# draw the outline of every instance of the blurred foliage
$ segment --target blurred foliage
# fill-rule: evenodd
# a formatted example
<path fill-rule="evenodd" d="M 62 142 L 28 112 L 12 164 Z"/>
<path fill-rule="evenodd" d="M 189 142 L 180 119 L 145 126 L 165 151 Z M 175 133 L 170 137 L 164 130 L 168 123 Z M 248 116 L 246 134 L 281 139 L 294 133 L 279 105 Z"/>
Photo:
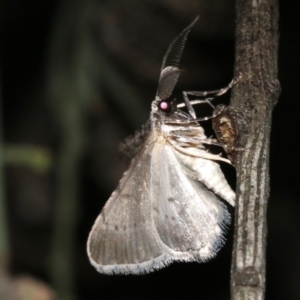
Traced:
<path fill-rule="evenodd" d="M 43 173 L 48 172 L 53 164 L 53 155 L 50 150 L 45 148 L 31 145 L 5 145 L 3 149 L 3 153 L 4 163 L 8 165 L 23 166 L 31 169 L 35 172 L 39 173 Z"/>

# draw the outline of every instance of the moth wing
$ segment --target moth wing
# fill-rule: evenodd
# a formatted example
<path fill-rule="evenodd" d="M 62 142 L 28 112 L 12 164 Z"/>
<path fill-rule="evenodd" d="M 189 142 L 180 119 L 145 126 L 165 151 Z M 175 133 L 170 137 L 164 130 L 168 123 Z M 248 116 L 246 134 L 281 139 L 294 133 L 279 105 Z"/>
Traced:
<path fill-rule="evenodd" d="M 175 155 L 182 167 L 190 176 L 195 178 L 200 181 L 216 194 L 220 196 L 223 199 L 227 201 L 230 205 L 235 206 L 235 200 L 236 196 L 234 192 L 229 185 L 218 163 L 214 161 L 220 159 L 220 156 L 206 152 L 205 150 L 194 147 L 186 148 L 182 151 L 174 151 Z M 176 149 L 180 149 L 180 147 L 176 147 Z"/>
<path fill-rule="evenodd" d="M 131 273 L 136 274 L 149 272 L 164 265 L 165 255 L 160 245 L 160 241 L 154 228 L 151 216 L 150 185 L 150 174 L 149 169 L 151 165 L 151 154 L 154 145 L 153 134 L 150 134 L 141 150 L 132 161 L 128 169 L 124 174 L 116 190 L 114 191 L 96 220 L 88 238 L 87 249 L 88 255 L 92 264 L 99 272 L 109 274 L 126 274 Z"/>
<path fill-rule="evenodd" d="M 215 255 L 221 247 L 224 241 L 223 237 L 226 225 L 230 222 L 230 216 L 224 204 L 205 185 L 193 178 L 183 171 L 181 164 L 176 157 L 174 148 L 165 141 L 160 143 L 156 143 L 152 152 L 151 169 L 151 199 L 154 199 L 153 204 L 153 217 L 156 229 L 161 240 L 167 247 L 170 260 L 191 261 L 205 261 L 215 256 Z"/>
<path fill-rule="evenodd" d="M 109 274 L 134 274 L 147 273 L 164 266 L 175 260 L 186 261 L 204 261 L 213 257 L 222 245 L 225 225 L 230 222 L 230 217 L 225 207 L 207 187 L 184 172 L 180 163 L 176 157 L 174 148 L 163 139 L 155 140 L 152 132 L 142 149 L 133 160 L 128 170 L 123 176 L 118 187 L 113 193 L 97 219 L 90 233 L 87 247 L 90 261 L 99 272 Z"/>

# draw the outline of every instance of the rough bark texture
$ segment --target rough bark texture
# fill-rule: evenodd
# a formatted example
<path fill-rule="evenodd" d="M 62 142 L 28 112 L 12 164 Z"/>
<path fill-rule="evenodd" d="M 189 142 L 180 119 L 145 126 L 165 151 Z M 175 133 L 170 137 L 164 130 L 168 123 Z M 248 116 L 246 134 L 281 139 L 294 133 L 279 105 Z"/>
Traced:
<path fill-rule="evenodd" d="M 265 255 L 267 230 L 266 217 L 267 205 L 269 194 L 269 148 L 272 110 L 278 99 L 280 87 L 277 77 L 278 23 L 278 4 L 276 0 L 236 0 L 236 7 L 237 20 L 236 29 L 236 50 L 235 75 L 242 74 L 242 79 L 233 90 L 231 106 L 235 109 L 243 112 L 245 118 L 240 120 L 239 131 L 244 128 L 237 145 L 244 147 L 244 151 L 239 152 L 235 160 L 237 175 L 237 203 L 235 215 L 235 232 L 232 265 L 231 287 L 232 299 L 263 299 L 265 288 Z"/>

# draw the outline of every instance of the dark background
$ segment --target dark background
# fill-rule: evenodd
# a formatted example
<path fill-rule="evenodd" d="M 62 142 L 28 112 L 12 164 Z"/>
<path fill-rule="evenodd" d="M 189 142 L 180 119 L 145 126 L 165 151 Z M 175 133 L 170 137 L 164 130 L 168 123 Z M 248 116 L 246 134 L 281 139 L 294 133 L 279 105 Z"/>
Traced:
<path fill-rule="evenodd" d="M 52 257 L 56 210 L 62 198 L 72 211 L 58 226 L 73 237 L 72 275 L 76 283 L 76 292 L 79 299 L 193 299 L 229 299 L 229 288 L 232 236 L 231 227 L 226 245 L 214 260 L 205 264 L 174 264 L 167 268 L 145 276 L 105 276 L 97 273 L 89 263 L 85 251 L 87 235 L 98 213 L 114 189 L 126 166 L 117 149 L 118 143 L 147 120 L 151 102 L 155 95 L 162 57 L 171 41 L 199 14 L 199 20 L 189 36 L 181 65 L 184 71 L 177 86 L 177 99 L 181 101 L 180 90 L 209 90 L 226 86 L 233 77 L 235 16 L 233 1 L 207 1 L 203 0 L 173 1 L 123 1 L 119 0 L 35 1 L 6 0 L 0 3 L 1 31 L 1 66 L 3 142 L 5 166 L 7 217 L 9 240 L 9 259 L 6 270 L 15 277 L 25 273 L 44 281 L 53 288 L 53 279 L 49 257 Z M 280 99 L 274 111 L 271 138 L 270 163 L 271 189 L 268 214 L 267 276 L 266 300 L 300 299 L 300 205 L 298 191 L 299 172 L 298 153 L 299 127 L 299 19 L 296 1 L 280 1 L 279 79 L 282 89 Z M 71 187 L 64 197 L 61 192 L 68 169 L 75 179 L 67 184 Z M 224 171 L 234 186 L 234 171 L 226 165 Z M 74 217 L 74 225 L 68 232 L 63 229 L 69 217 Z M 209 115 L 212 111 L 202 106 L 196 110 L 199 116 Z M 223 96 L 214 103 L 228 103 L 228 96 Z M 212 134 L 209 122 L 204 125 L 208 135 Z"/>

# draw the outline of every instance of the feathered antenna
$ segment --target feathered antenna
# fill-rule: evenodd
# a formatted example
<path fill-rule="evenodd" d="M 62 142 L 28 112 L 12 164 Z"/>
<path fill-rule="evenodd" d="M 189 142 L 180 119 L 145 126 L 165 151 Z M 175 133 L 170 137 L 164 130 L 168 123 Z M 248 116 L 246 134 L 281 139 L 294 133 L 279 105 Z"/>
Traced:
<path fill-rule="evenodd" d="M 182 31 L 170 45 L 167 50 L 166 54 L 164 56 L 159 80 L 159 84 L 157 92 L 157 97 L 162 100 L 168 99 L 171 95 L 173 91 L 178 80 L 179 76 L 181 72 L 179 68 L 179 65 L 184 48 L 188 35 L 191 29 L 198 20 L 199 16 L 197 16 L 195 20 L 186 28 Z"/>
<path fill-rule="evenodd" d="M 180 60 L 182 55 L 187 38 L 188 35 L 191 29 L 198 20 L 200 16 L 197 16 L 195 20 L 177 36 L 169 46 L 165 55 L 164 56 L 162 65 L 161 70 L 162 70 L 167 66 L 179 67 Z"/>

